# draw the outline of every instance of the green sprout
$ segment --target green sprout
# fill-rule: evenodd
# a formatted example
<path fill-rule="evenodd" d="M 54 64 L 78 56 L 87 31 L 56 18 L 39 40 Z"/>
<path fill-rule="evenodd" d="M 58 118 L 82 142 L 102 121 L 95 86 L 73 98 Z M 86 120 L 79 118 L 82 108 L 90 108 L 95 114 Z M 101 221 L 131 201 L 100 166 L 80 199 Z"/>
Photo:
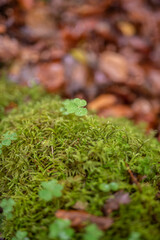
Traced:
<path fill-rule="evenodd" d="M 63 188 L 63 186 L 59 184 L 58 184 L 56 179 L 53 179 L 53 180 L 46 182 L 42 182 L 41 185 L 43 188 L 43 189 L 39 191 L 39 197 L 43 200 L 48 201 L 52 200 L 53 197 L 61 197 L 62 193 L 61 192 Z"/>
<path fill-rule="evenodd" d="M 2 147 L 5 146 L 9 146 L 10 145 L 12 140 L 16 140 L 17 138 L 17 134 L 16 133 L 12 133 L 8 132 L 4 134 L 3 134 L 1 143 L 0 144 L 0 155 L 2 152 Z"/>
<path fill-rule="evenodd" d="M 109 184 L 112 191 L 116 191 L 120 188 L 119 187 L 118 183 L 114 182 L 112 182 Z"/>
<path fill-rule="evenodd" d="M 140 240 L 140 235 L 142 235 L 138 232 L 132 232 L 129 237 L 128 240 Z"/>
<path fill-rule="evenodd" d="M 85 229 L 85 233 L 83 235 L 83 240 L 98 240 L 103 236 L 103 232 L 94 224 L 92 224 L 88 225 Z"/>
<path fill-rule="evenodd" d="M 29 238 L 27 236 L 28 233 L 25 231 L 17 231 L 16 234 L 16 236 L 11 239 L 14 240 L 29 240 Z"/>
<path fill-rule="evenodd" d="M 53 239 L 57 238 L 61 240 L 67 240 L 71 239 L 72 235 L 73 237 L 74 231 L 70 226 L 70 221 L 66 219 L 58 219 L 53 222 L 55 223 L 52 223 L 49 227 L 49 238 Z"/>
<path fill-rule="evenodd" d="M 78 99 L 80 98 L 76 98 L 72 100 L 70 100 L 68 99 L 63 102 L 64 106 L 65 107 L 61 108 L 61 112 L 62 111 L 64 115 L 72 114 L 73 113 L 77 116 L 83 116 L 87 114 L 87 110 L 86 108 L 82 108 L 87 105 L 87 102 L 84 100 Z"/>
<path fill-rule="evenodd" d="M 104 192 L 108 192 L 112 189 L 110 189 L 110 185 L 105 183 L 101 183 L 99 186 L 99 189 Z"/>
<path fill-rule="evenodd" d="M 115 191 L 116 191 L 120 188 L 119 187 L 118 183 L 114 182 L 112 182 L 108 184 L 104 183 L 102 183 L 99 185 L 99 189 L 104 192 Z"/>
<path fill-rule="evenodd" d="M 8 220 L 12 219 L 12 215 L 13 217 L 12 213 L 14 204 L 15 206 L 15 201 L 14 200 L 10 198 L 11 199 L 6 200 L 8 199 L 3 199 L 0 204 L 0 208 L 1 206 L 3 210 L 3 214 L 6 218 Z"/>

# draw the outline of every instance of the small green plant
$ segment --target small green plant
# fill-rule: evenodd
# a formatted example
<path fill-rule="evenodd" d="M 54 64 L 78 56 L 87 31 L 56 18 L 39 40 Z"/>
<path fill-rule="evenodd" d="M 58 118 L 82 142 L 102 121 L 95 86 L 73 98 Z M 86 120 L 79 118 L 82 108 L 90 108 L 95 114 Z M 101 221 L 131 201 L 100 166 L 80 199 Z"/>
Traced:
<path fill-rule="evenodd" d="M 85 233 L 83 235 L 83 240 L 98 240 L 103 236 L 103 232 L 94 224 L 92 224 L 88 225 L 85 229 Z"/>
<path fill-rule="evenodd" d="M 55 223 L 52 223 L 49 227 L 49 238 L 53 239 L 57 238 L 61 240 L 67 240 L 71 239 L 72 235 L 73 237 L 74 231 L 70 226 L 70 221 L 66 219 L 58 219 L 53 222 Z"/>
<path fill-rule="evenodd" d="M 1 143 L 0 144 L 0 155 L 2 152 L 2 147 L 5 146 L 9 146 L 10 145 L 12 140 L 16 140 L 17 138 L 17 134 L 15 133 L 8 132 L 4 134 L 3 134 Z"/>
<path fill-rule="evenodd" d="M 119 187 L 118 183 L 114 182 L 112 182 L 109 184 L 112 191 L 116 191 L 120 188 Z"/>
<path fill-rule="evenodd" d="M 16 234 L 16 236 L 11 239 L 14 240 L 29 240 L 29 238 L 27 236 L 28 233 L 25 231 L 17 231 Z"/>
<path fill-rule="evenodd" d="M 101 183 L 99 186 L 99 189 L 104 192 L 108 192 L 112 189 L 110 189 L 110 185 L 105 183 Z"/>
<path fill-rule="evenodd" d="M 42 182 L 41 185 L 43 188 L 43 189 L 39 191 L 39 197 L 43 200 L 48 201 L 52 200 L 53 197 L 61 197 L 62 195 L 61 190 L 62 192 L 63 186 L 57 183 L 59 182 L 55 179 L 52 180 L 47 182 Z"/>
<path fill-rule="evenodd" d="M 114 182 L 112 182 L 108 184 L 104 183 L 102 183 L 99 185 L 99 189 L 104 192 L 108 192 L 112 190 L 112 191 L 116 191 L 120 188 L 119 187 L 118 183 Z"/>
<path fill-rule="evenodd" d="M 142 235 L 138 232 L 132 232 L 129 237 L 128 240 L 140 240 L 140 235 Z"/>
<path fill-rule="evenodd" d="M 1 206 L 3 210 L 3 215 L 5 216 L 7 220 L 12 219 L 12 214 L 13 208 L 15 204 L 15 201 L 14 200 L 10 198 L 11 199 L 6 200 L 8 199 L 3 199 L 0 204 L 0 208 Z"/>
<path fill-rule="evenodd" d="M 77 116 L 83 116 L 87 114 L 87 109 L 83 107 L 87 105 L 87 102 L 84 100 L 78 99 L 80 98 L 76 98 L 72 100 L 68 100 L 68 99 L 63 102 L 64 106 L 65 107 L 61 108 L 61 111 L 64 112 L 62 113 L 66 115 L 74 113 Z"/>

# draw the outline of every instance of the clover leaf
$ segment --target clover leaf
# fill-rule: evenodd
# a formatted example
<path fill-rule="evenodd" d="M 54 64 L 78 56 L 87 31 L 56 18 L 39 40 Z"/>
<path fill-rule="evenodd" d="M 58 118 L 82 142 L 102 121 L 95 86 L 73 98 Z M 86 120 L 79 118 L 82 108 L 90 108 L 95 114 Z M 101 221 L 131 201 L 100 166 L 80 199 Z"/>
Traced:
<path fill-rule="evenodd" d="M 94 224 L 92 224 L 88 225 L 85 229 L 85 233 L 83 235 L 83 240 L 92 240 L 90 239 L 94 240 L 98 240 L 103 236 L 103 232 Z"/>
<path fill-rule="evenodd" d="M 4 134 L 3 133 L 3 137 L 4 139 L 15 140 L 17 139 L 17 134 L 16 133 L 12 133 L 8 132 Z"/>
<path fill-rule="evenodd" d="M 10 198 L 11 199 L 6 200 L 8 199 L 3 199 L 0 204 L 0 208 L 1 206 L 3 210 L 3 215 L 7 218 L 5 219 L 9 219 L 8 220 L 12 218 L 13 205 L 14 206 L 15 205 L 15 201 L 14 200 Z"/>
<path fill-rule="evenodd" d="M 67 240 L 71 239 L 72 235 L 73 237 L 74 231 L 71 227 L 70 229 L 70 221 L 66 219 L 58 219 L 53 222 L 55 223 L 52 223 L 49 227 L 49 238 L 53 239 L 57 238 L 61 240 Z"/>
<path fill-rule="evenodd" d="M 104 183 L 102 183 L 99 185 L 99 189 L 104 192 L 108 192 L 112 190 L 112 191 L 116 191 L 120 188 L 119 187 L 118 183 L 114 182 L 112 182 L 108 184 Z"/>
<path fill-rule="evenodd" d="M 59 184 L 58 184 L 56 179 L 53 179 L 53 180 L 46 182 L 42 182 L 41 185 L 43 188 L 43 189 L 39 191 L 39 197 L 43 200 L 48 201 L 52 200 L 53 197 L 59 197 L 63 194 L 61 192 L 63 188 L 63 186 Z"/>
<path fill-rule="evenodd" d="M 68 99 L 63 102 L 64 106 L 64 108 L 61 108 L 61 110 L 65 115 L 74 113 L 77 116 L 83 116 L 87 114 L 87 110 L 86 108 L 82 108 L 87 105 L 87 102 L 84 100 L 78 99 L 80 98 L 76 98 L 72 100 L 68 100 Z"/>
<path fill-rule="evenodd" d="M 140 238 L 141 234 L 138 232 L 132 232 L 129 237 L 128 240 L 140 240 Z"/>
<path fill-rule="evenodd" d="M 5 146 L 9 146 L 10 145 L 12 140 L 16 140 L 17 138 L 17 134 L 16 133 L 12 133 L 8 132 L 4 134 L 3 134 L 1 143 L 0 144 L 0 155 L 2 152 L 2 147 Z"/>
<path fill-rule="evenodd" d="M 109 184 L 112 191 L 116 191 L 120 188 L 119 187 L 118 183 L 114 182 L 112 182 Z"/>
<path fill-rule="evenodd" d="M 27 236 L 28 233 L 25 231 L 17 231 L 16 236 L 11 239 L 14 240 L 29 240 L 29 238 Z"/>
<path fill-rule="evenodd" d="M 110 185 L 105 183 L 101 183 L 99 186 L 99 189 L 104 192 L 108 192 L 112 189 L 110 189 Z"/>

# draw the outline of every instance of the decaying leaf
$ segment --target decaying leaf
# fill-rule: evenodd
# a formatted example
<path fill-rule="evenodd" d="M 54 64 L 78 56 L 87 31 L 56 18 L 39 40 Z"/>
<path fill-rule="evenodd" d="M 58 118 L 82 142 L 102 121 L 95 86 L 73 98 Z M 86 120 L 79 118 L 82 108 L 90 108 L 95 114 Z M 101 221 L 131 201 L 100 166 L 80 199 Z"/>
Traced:
<path fill-rule="evenodd" d="M 21 48 L 17 40 L 16 39 L 12 39 L 7 36 L 0 36 L 0 61 L 2 62 L 6 62 L 12 60 L 17 57 L 20 53 L 20 50 Z"/>
<path fill-rule="evenodd" d="M 83 228 L 85 226 L 89 223 L 93 223 L 97 225 L 101 230 L 105 230 L 109 228 L 113 224 L 113 220 L 111 218 L 107 217 L 101 217 L 92 215 L 84 211 L 76 210 L 58 210 L 55 215 L 56 215 L 57 218 L 67 219 L 71 221 L 71 226 L 77 229 Z"/>
<path fill-rule="evenodd" d="M 101 110 L 106 108 L 115 104 L 117 100 L 116 96 L 115 96 L 111 94 L 103 94 L 101 95 L 88 104 L 88 109 L 91 110 Z"/>
<path fill-rule="evenodd" d="M 119 191 L 115 193 L 113 198 L 108 199 L 105 204 L 103 208 L 103 211 L 106 216 L 110 214 L 112 211 L 117 210 L 118 210 L 121 204 L 129 204 L 131 200 L 128 193 L 123 191 Z"/>
<path fill-rule="evenodd" d="M 125 82 L 127 78 L 128 72 L 128 68 L 126 59 L 121 55 L 117 53 L 109 51 L 104 51 L 100 56 L 99 62 L 99 66 L 100 70 L 102 70 L 112 81 L 117 82 Z"/>
<path fill-rule="evenodd" d="M 98 115 L 104 117 L 123 117 L 132 118 L 133 116 L 133 110 L 129 107 L 126 105 L 120 104 L 118 104 L 114 106 L 111 106 L 101 111 Z"/>
<path fill-rule="evenodd" d="M 73 209 L 80 210 L 86 210 L 87 206 L 88 206 L 88 202 L 86 202 L 78 201 L 74 204 Z"/>

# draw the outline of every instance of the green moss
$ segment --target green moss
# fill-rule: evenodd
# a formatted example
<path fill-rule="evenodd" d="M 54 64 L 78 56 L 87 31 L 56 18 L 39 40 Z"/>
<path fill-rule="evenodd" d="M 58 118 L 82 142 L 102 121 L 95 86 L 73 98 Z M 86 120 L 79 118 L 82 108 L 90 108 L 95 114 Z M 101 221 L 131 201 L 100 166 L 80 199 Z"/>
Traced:
<path fill-rule="evenodd" d="M 5 74 L 4 76 L 0 78 L 0 120 L 6 116 L 7 116 L 8 113 L 9 112 L 4 110 L 8 107 L 16 107 L 20 104 L 22 103 L 26 103 L 31 100 L 34 101 L 36 101 L 42 97 L 46 94 L 44 90 L 39 86 L 38 85 L 33 87 L 33 88 L 24 87 L 24 86 L 17 85 L 14 83 L 13 83 L 6 81 Z"/>
<path fill-rule="evenodd" d="M 0 122 L 0 132 L 2 134 L 8 131 L 16 132 L 18 137 L 11 145 L 3 148 L 2 156 L 0 154 L 0 200 L 7 198 L 12 198 L 15 202 L 13 216 L 12 220 L 3 219 L 1 230 L 6 240 L 10 240 L 15 235 L 18 230 L 28 232 L 28 237 L 33 240 L 48 240 L 49 226 L 56 219 L 54 213 L 59 209 L 71 209 L 77 201 L 88 202 L 86 211 L 99 216 L 103 215 L 101 210 L 106 200 L 112 196 L 115 192 L 111 190 L 107 192 L 101 191 L 99 186 L 103 183 L 109 184 L 112 182 L 118 183 L 118 188 L 130 193 L 131 201 L 128 205 L 121 205 L 119 210 L 115 211 L 111 214 L 114 220 L 112 227 L 106 231 L 102 240 L 111 240 L 129 239 L 133 232 L 139 232 L 141 240 L 159 240 L 160 232 L 160 206 L 159 202 L 155 197 L 158 191 L 158 184 L 160 181 L 160 168 L 159 164 L 160 144 L 151 136 L 145 136 L 143 129 L 134 126 L 131 122 L 124 120 L 103 119 L 93 115 L 88 115 L 84 117 L 78 117 L 74 115 L 64 116 L 59 110 L 63 106 L 59 97 L 46 96 L 39 100 L 34 100 L 24 104 L 22 103 Z M 51 201 L 47 202 L 40 199 L 38 193 L 41 188 L 41 182 L 51 180 L 56 178 L 63 187 L 62 196 Z M 141 194 L 136 185 L 130 183 L 130 177 L 126 168 L 125 162 L 127 162 L 133 172 L 138 175 L 147 176 L 140 183 L 142 190 Z M 76 233 L 72 239 L 77 240 L 81 240 L 81 233 Z"/>

